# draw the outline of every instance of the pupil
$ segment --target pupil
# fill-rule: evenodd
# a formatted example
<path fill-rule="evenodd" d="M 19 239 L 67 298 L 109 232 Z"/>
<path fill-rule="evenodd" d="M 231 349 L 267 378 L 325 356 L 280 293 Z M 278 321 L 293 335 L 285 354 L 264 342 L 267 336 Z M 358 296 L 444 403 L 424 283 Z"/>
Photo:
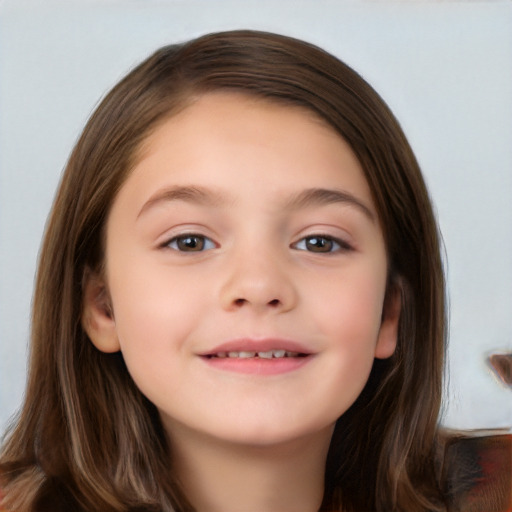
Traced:
<path fill-rule="evenodd" d="M 307 240 L 306 244 L 308 249 L 315 252 L 329 252 L 332 248 L 332 241 L 328 239 L 324 238 L 316 237 L 312 237 Z"/>
<path fill-rule="evenodd" d="M 178 240 L 178 246 L 180 250 L 189 251 L 198 251 L 202 250 L 204 244 L 203 240 L 199 237 L 186 237 Z"/>

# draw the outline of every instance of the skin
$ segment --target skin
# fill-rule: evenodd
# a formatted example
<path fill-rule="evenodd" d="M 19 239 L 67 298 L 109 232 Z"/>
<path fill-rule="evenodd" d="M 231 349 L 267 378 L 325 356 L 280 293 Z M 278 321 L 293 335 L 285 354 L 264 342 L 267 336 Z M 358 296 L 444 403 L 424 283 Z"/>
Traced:
<path fill-rule="evenodd" d="M 105 276 L 91 276 L 86 287 L 83 324 L 96 348 L 106 352 L 121 351 L 136 385 L 157 406 L 173 447 L 173 465 L 194 505 L 201 511 L 317 511 L 322 499 L 325 460 L 334 423 L 356 399 L 367 381 L 374 358 L 388 358 L 395 350 L 400 297 L 392 297 L 384 309 L 387 272 L 385 244 L 372 198 L 359 162 L 342 138 L 314 115 L 298 108 L 284 107 L 234 93 L 215 93 L 202 96 L 151 134 L 141 150 L 140 160 L 114 200 L 107 224 Z M 225 370 L 203 356 L 227 341 L 242 339 L 256 343 L 282 339 L 298 343 L 309 355 L 305 363 L 289 371 L 270 374 Z M 342 192 L 342 198 L 319 194 L 301 202 L 296 197 L 314 188 Z M 192 245 L 203 250 L 191 250 L 186 238 L 193 235 Z"/>

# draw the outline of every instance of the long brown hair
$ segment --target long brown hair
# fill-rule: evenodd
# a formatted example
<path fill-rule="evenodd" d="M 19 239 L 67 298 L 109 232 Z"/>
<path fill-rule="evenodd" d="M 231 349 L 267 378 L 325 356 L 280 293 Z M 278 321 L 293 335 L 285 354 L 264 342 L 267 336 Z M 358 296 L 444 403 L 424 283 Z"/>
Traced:
<path fill-rule="evenodd" d="M 87 269 L 99 270 L 103 264 L 103 229 L 113 200 L 136 161 L 142 143 L 159 124 L 202 94 L 218 90 L 233 90 L 287 105 L 305 107 L 325 120 L 348 142 L 361 163 L 373 195 L 386 242 L 389 259 L 389 289 L 400 287 L 403 302 L 396 353 L 388 360 L 376 360 L 368 383 L 358 400 L 337 422 L 328 456 L 323 510 L 366 511 L 413 511 L 444 510 L 435 461 L 445 341 L 444 286 L 438 232 L 431 204 L 418 164 L 396 119 L 376 92 L 352 69 L 323 50 L 292 38 L 260 32 L 238 31 L 204 36 L 187 43 L 162 48 L 127 75 L 103 100 L 86 126 L 68 162 L 50 216 L 42 248 L 33 303 L 31 357 L 25 403 L 3 446 L 0 463 L 6 505 L 19 512 L 30 510 L 175 511 L 192 510 L 171 472 L 168 465 L 171 455 L 156 409 L 137 389 L 126 370 L 121 353 L 107 354 L 96 351 L 81 327 L 82 285 Z"/>

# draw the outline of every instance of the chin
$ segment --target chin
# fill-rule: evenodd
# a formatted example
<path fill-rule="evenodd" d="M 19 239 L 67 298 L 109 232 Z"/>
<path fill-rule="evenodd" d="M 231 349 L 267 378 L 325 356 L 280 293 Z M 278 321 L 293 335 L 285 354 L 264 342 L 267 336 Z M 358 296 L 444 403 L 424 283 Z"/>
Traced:
<path fill-rule="evenodd" d="M 231 428 L 219 429 L 215 432 L 212 432 L 213 436 L 226 442 L 248 447 L 257 448 L 275 447 L 279 445 L 285 445 L 317 437 L 322 439 L 331 438 L 334 427 L 334 420 L 331 424 L 306 425 L 297 422 L 294 424 L 290 422 L 286 424 L 281 423 L 252 423 L 238 424 L 236 429 Z"/>

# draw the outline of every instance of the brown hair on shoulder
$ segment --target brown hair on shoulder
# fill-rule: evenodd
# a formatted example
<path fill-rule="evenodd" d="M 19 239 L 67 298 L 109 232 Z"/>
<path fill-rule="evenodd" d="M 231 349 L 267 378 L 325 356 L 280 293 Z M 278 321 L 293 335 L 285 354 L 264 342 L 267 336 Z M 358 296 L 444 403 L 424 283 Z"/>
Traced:
<path fill-rule="evenodd" d="M 437 226 L 428 194 L 418 164 L 398 122 L 378 94 L 359 75 L 341 61 L 317 47 L 289 37 L 253 31 L 234 31 L 203 36 L 184 44 L 164 47 L 140 64 L 109 92 L 90 118 L 68 161 L 47 226 L 40 257 L 33 303 L 31 348 L 28 383 L 24 405 L 4 444 L 0 457 L 0 471 L 4 479 L 4 505 L 20 512 L 31 510 L 174 511 L 192 510 L 168 466 L 170 451 L 155 407 L 137 389 L 127 371 L 120 353 L 108 354 L 97 352 L 81 327 L 82 287 L 85 272 L 102 270 L 105 223 L 115 196 L 138 159 L 143 142 L 158 125 L 201 95 L 218 90 L 232 90 L 273 102 L 308 109 L 329 124 L 346 140 L 362 164 L 377 210 L 389 254 L 389 290 L 401 290 L 402 305 L 397 348 L 391 359 L 375 361 L 369 382 L 355 404 L 338 420 L 328 456 L 323 510 L 428 511 L 445 510 L 436 470 L 437 425 L 441 399 L 445 338 L 444 284 Z"/>

